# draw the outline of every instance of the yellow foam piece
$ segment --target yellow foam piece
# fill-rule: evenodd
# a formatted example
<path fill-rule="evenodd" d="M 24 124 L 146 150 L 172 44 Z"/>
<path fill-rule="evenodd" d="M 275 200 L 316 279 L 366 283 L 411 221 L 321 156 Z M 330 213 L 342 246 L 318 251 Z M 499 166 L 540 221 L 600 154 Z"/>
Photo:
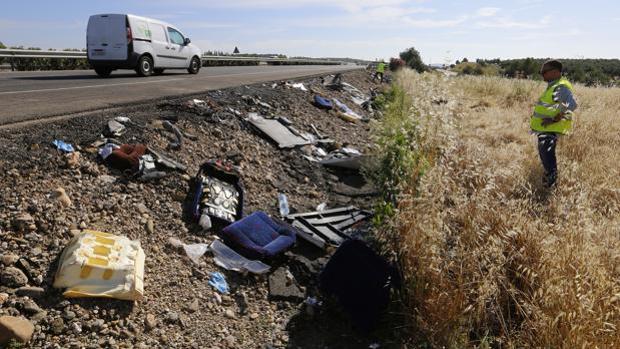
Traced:
<path fill-rule="evenodd" d="M 143 298 L 143 287 L 145 255 L 139 241 L 132 241 L 125 237 L 91 230 L 84 230 L 72 239 L 65 248 L 61 256 L 53 287 L 67 289 L 64 293 L 64 297 L 100 297 L 127 300 L 139 300 Z"/>

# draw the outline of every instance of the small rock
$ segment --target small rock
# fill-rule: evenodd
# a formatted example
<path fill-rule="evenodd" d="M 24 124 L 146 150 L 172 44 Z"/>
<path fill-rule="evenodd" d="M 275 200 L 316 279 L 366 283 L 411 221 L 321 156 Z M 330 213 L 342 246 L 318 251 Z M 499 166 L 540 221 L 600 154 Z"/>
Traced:
<path fill-rule="evenodd" d="M 230 335 L 225 338 L 225 343 L 228 349 L 229 348 L 236 348 L 236 339 L 234 336 Z"/>
<path fill-rule="evenodd" d="M 222 297 L 217 293 L 214 294 L 214 299 L 215 303 L 219 305 L 220 304 L 222 304 Z"/>
<path fill-rule="evenodd" d="M 46 312 L 48 311 L 42 310 L 41 311 L 30 317 L 30 319 L 31 321 L 36 323 L 41 321 L 42 320 L 47 317 L 48 313 Z"/>
<path fill-rule="evenodd" d="M 54 198 L 57 200 L 62 207 L 67 207 L 71 206 L 71 201 L 64 189 L 65 188 L 59 187 L 53 193 Z"/>
<path fill-rule="evenodd" d="M 9 316 L 2 316 L 0 319 L 0 345 L 5 345 L 12 339 L 22 343 L 26 343 L 30 341 L 32 337 L 34 330 L 34 326 L 31 322 L 26 319 L 17 317 Z"/>
<path fill-rule="evenodd" d="M 80 334 L 82 331 L 82 325 L 78 322 L 74 322 L 70 325 L 71 331 L 75 334 Z"/>
<path fill-rule="evenodd" d="M 146 214 L 150 213 L 150 210 L 143 204 L 141 203 L 136 205 L 136 208 L 140 214 Z"/>
<path fill-rule="evenodd" d="M 91 331 L 93 332 L 97 332 L 101 331 L 104 326 L 105 322 L 103 319 L 94 319 L 89 325 Z"/>
<path fill-rule="evenodd" d="M 33 300 L 29 299 L 25 299 L 22 303 L 24 311 L 29 314 L 36 314 L 42 311 L 42 310 Z"/>
<path fill-rule="evenodd" d="M 174 248 L 179 249 L 183 246 L 183 244 L 179 239 L 172 237 L 171 236 L 168 240 L 168 245 L 169 245 Z"/>
<path fill-rule="evenodd" d="M 61 318 L 56 318 L 51 322 L 50 327 L 51 329 L 54 334 L 58 335 L 64 332 L 65 327 L 64 320 Z"/>
<path fill-rule="evenodd" d="M 5 293 L 0 293 L 0 306 L 4 304 L 9 298 L 9 294 Z"/>
<path fill-rule="evenodd" d="M 255 320 L 258 318 L 259 318 L 259 314 L 257 313 L 254 313 L 250 314 L 250 319 Z"/>
<path fill-rule="evenodd" d="M 79 165 L 80 153 L 78 152 L 73 152 L 65 155 L 65 159 L 66 167 L 71 168 L 75 168 Z"/>
<path fill-rule="evenodd" d="M 196 299 L 190 303 L 187 307 L 187 310 L 193 313 L 198 311 L 200 308 L 200 303 L 198 299 Z"/>
<path fill-rule="evenodd" d="M 63 318 L 69 321 L 74 319 L 77 316 L 76 313 L 70 310 L 66 309 L 63 315 Z"/>
<path fill-rule="evenodd" d="M 167 322 L 171 323 L 175 323 L 179 321 L 179 314 L 176 312 L 168 312 L 167 316 L 166 317 Z"/>
<path fill-rule="evenodd" d="M 235 314 L 233 310 L 229 309 L 228 308 L 225 312 L 225 316 L 228 318 L 233 319 L 235 318 Z"/>
<path fill-rule="evenodd" d="M 16 288 L 24 286 L 28 283 L 28 278 L 21 270 L 14 267 L 6 267 L 0 275 L 0 282 L 4 285 L 8 287 Z"/>
<path fill-rule="evenodd" d="M 146 224 L 146 229 L 149 234 L 153 234 L 154 232 L 154 224 L 153 220 L 149 219 Z"/>
<path fill-rule="evenodd" d="M 4 254 L 0 257 L 0 261 L 3 265 L 8 266 L 10 266 L 16 263 L 19 258 L 20 257 L 14 254 Z"/>
<path fill-rule="evenodd" d="M 16 293 L 18 296 L 27 297 L 31 298 L 36 299 L 43 297 L 45 293 L 44 289 L 40 287 L 36 287 L 24 286 L 24 287 L 17 288 Z"/>
<path fill-rule="evenodd" d="M 156 328 L 157 326 L 157 320 L 154 314 L 147 314 L 145 318 L 145 327 L 147 331 L 150 331 Z"/>
<path fill-rule="evenodd" d="M 280 299 L 285 300 L 300 301 L 304 299 L 304 292 L 297 285 L 295 280 L 289 270 L 285 268 L 279 268 L 269 276 L 269 294 L 272 299 Z"/>
<path fill-rule="evenodd" d="M 21 231 L 29 230 L 29 227 L 35 223 L 34 219 L 30 214 L 26 213 L 22 213 L 15 218 L 13 222 L 13 226 L 16 230 Z"/>

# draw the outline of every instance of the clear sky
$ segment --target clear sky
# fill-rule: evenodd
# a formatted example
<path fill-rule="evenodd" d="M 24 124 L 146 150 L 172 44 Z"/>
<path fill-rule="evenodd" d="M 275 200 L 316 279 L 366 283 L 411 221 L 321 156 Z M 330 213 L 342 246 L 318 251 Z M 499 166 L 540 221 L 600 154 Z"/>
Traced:
<path fill-rule="evenodd" d="M 10 0 L 0 4 L 0 41 L 8 45 L 34 46 L 44 48 L 84 48 L 87 19 L 93 13 L 128 13 L 160 19 L 174 24 L 204 50 L 219 50 L 231 52 L 237 45 L 242 53 L 278 53 L 318 57 L 349 57 L 369 59 L 394 57 L 406 47 L 415 46 L 427 63 L 442 63 L 464 58 L 515 58 L 519 57 L 596 58 L 617 58 L 620 54 L 620 2 L 608 0 L 598 1 L 571 0 L 457 1 L 419 0 L 221 0 L 214 1 L 184 0 L 114 0 L 100 1 L 56 0 L 48 1 Z"/>

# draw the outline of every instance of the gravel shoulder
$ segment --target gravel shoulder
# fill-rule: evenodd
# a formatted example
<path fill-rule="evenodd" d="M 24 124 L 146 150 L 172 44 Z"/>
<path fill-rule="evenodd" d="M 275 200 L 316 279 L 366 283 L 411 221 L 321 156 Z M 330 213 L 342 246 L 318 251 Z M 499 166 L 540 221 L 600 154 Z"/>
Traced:
<path fill-rule="evenodd" d="M 0 315 L 25 316 L 36 326 L 29 346 L 36 348 L 365 348 L 378 341 L 383 348 L 395 347 L 394 332 L 384 328 L 375 333 L 361 334 L 350 327 L 345 315 L 327 303 L 315 314 L 308 313 L 302 300 L 274 300 L 269 297 L 268 276 L 244 275 L 217 267 L 208 251 L 198 266 L 189 260 L 183 251 L 170 245 L 169 238 L 177 238 L 186 243 L 211 243 L 215 234 L 201 232 L 199 227 L 183 218 L 183 204 L 188 194 L 190 177 L 196 174 L 200 165 L 209 159 L 227 159 L 238 165 L 245 187 L 245 212 L 263 211 L 278 217 L 277 193 L 286 193 L 292 211 L 313 211 L 321 202 L 333 207 L 353 205 L 363 209 L 372 209 L 374 191 L 371 186 L 352 173 L 328 169 L 303 157 L 313 153 L 309 147 L 283 150 L 252 128 L 244 118 L 252 111 L 262 115 L 287 117 L 299 131 L 313 133 L 313 127 L 336 142 L 335 147 L 349 146 L 368 154 L 372 147 L 369 131 L 372 122 L 346 122 L 334 113 L 320 110 L 310 103 L 314 94 L 276 83 L 266 83 L 204 93 L 194 97 L 208 102 L 217 113 L 210 114 L 186 103 L 192 98 L 163 99 L 159 102 L 93 113 L 82 117 L 0 130 L 0 270 L 18 268 L 28 279 L 17 284 L 34 288 L 33 293 L 16 292 L 20 286 L 1 283 L 0 288 Z M 98 230 L 139 240 L 146 254 L 145 279 L 145 300 L 138 302 L 92 299 L 66 299 L 52 285 L 60 253 L 77 230 L 85 228 Z M 173 159 L 187 166 L 187 173 L 173 172 L 163 179 L 141 182 L 110 168 L 100 161 L 90 145 L 100 137 L 108 121 L 119 116 L 129 117 L 133 122 L 119 139 L 122 143 L 142 143 L 161 150 Z M 315 275 L 304 270 L 303 265 L 288 255 L 268 262 L 274 271 L 281 266 L 289 267 L 307 296 L 317 296 Z M 353 103 L 348 92 L 324 89 L 319 77 L 299 80 L 315 92 L 343 101 L 359 114 L 370 115 Z M 164 118 L 179 119 L 174 125 L 196 139 L 185 139 L 180 150 L 167 150 L 172 135 L 161 126 Z M 80 155 L 77 165 L 68 165 L 66 157 L 50 144 L 55 139 L 61 139 L 77 146 Z M 370 88 L 377 88 L 365 71 L 343 73 L 344 80 L 367 93 Z M 231 295 L 220 295 L 206 282 L 211 271 L 223 272 L 231 288 Z M 309 257 L 313 265 L 321 265 L 330 255 L 299 242 L 294 251 Z M 52 193 L 62 187 L 72 202 L 65 208 Z"/>

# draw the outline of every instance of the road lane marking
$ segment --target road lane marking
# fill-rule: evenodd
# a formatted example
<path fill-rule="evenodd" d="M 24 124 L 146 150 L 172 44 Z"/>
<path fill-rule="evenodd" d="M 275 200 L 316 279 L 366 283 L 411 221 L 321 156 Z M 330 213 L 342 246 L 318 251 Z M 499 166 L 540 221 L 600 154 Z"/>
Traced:
<path fill-rule="evenodd" d="M 175 81 L 189 80 L 189 78 L 175 78 L 173 79 L 165 79 L 145 81 L 131 82 L 112 84 L 89 85 L 83 86 L 63 87 L 42 89 L 18 91 L 12 91 L 0 92 L 0 95 L 42 92 L 57 91 L 89 88 L 122 86 L 164 82 Z M 315 71 L 309 70 L 288 70 L 286 71 L 272 71 L 264 72 L 242 73 L 230 74 L 207 76 L 204 78 L 214 78 L 246 75 L 274 74 L 274 72 L 279 73 L 315 72 L 320 73 L 320 70 Z"/>

